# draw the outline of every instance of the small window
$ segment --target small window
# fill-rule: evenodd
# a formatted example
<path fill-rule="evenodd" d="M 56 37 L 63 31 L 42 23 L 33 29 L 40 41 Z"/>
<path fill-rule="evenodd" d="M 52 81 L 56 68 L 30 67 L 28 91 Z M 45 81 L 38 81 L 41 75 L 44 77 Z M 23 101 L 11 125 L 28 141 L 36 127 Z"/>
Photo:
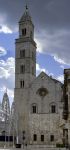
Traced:
<path fill-rule="evenodd" d="M 52 105 L 51 108 L 51 113 L 55 113 L 56 112 L 56 108 L 55 105 Z"/>
<path fill-rule="evenodd" d="M 21 74 L 25 73 L 25 65 L 21 65 L 20 68 L 20 72 Z"/>
<path fill-rule="evenodd" d="M 24 88 L 24 80 L 21 80 L 20 83 L 20 88 Z"/>
<path fill-rule="evenodd" d="M 50 137 L 50 141 L 53 142 L 54 140 L 54 135 L 51 135 Z"/>
<path fill-rule="evenodd" d="M 26 28 L 22 29 L 22 35 L 25 36 L 26 34 Z"/>
<path fill-rule="evenodd" d="M 20 81 L 20 88 L 22 88 L 22 81 Z"/>
<path fill-rule="evenodd" d="M 24 81 L 22 81 L 22 85 L 24 88 Z"/>
<path fill-rule="evenodd" d="M 37 135 L 35 133 L 33 136 L 33 140 L 36 141 L 37 141 Z"/>
<path fill-rule="evenodd" d="M 33 113 L 37 113 L 37 109 L 36 106 L 32 106 L 32 111 Z"/>
<path fill-rule="evenodd" d="M 20 50 L 20 58 L 25 58 L 25 50 Z"/>
<path fill-rule="evenodd" d="M 41 140 L 43 143 L 44 139 L 44 135 L 41 135 Z"/>

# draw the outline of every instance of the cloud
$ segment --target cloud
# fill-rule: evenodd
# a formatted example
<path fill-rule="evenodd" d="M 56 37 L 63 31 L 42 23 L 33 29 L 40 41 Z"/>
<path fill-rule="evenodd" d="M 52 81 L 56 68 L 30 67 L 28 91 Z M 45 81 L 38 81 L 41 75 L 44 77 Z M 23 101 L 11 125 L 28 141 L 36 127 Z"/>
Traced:
<path fill-rule="evenodd" d="M 39 64 L 36 64 L 36 69 L 37 73 L 39 73 L 43 71 L 44 72 L 46 72 L 46 69 L 45 68 L 41 68 Z"/>
<path fill-rule="evenodd" d="M 2 12 L 2 14 L 0 11 L 0 33 L 2 33 L 9 34 L 7 33 L 11 34 L 13 32 L 11 28 L 9 27 L 9 23 L 7 21 L 7 13 Z"/>
<path fill-rule="evenodd" d="M 40 47 L 38 43 L 37 47 L 38 45 L 37 50 L 39 53 L 51 54 L 49 55 L 53 56 L 54 60 L 60 63 L 61 64 L 65 64 L 70 65 L 70 54 L 69 56 L 70 52 L 70 40 L 69 42 L 70 36 L 70 30 L 60 30 L 56 31 L 56 30 L 53 32 L 51 32 L 43 30 L 41 31 L 35 35 L 36 41 L 38 41 L 39 44 L 40 42 Z"/>
<path fill-rule="evenodd" d="M 60 1 L 56 0 L 34 0 L 36 1 L 31 0 L 27 3 L 29 3 L 29 10 L 32 17 L 34 21 L 37 25 L 37 27 L 43 28 L 44 29 L 49 28 L 47 29 L 55 28 L 53 29 L 60 28 L 64 28 L 69 27 L 70 29 L 70 1 L 68 0 L 58 0 Z M 4 0 L 0 0 L 0 21 L 1 19 L 0 23 L 4 23 L 6 24 L 14 30 L 15 26 L 16 28 L 17 23 L 22 15 L 25 9 L 25 2 L 22 0 L 21 1 L 19 0 L 12 1 L 6 0 L 5 1 L 6 2 L 4 6 Z"/>
<path fill-rule="evenodd" d="M 7 33 L 12 34 L 13 33 L 11 29 L 7 26 L 6 25 L 2 25 L 1 27 L 0 25 L 0 34 L 2 32 L 6 34 L 9 34 Z"/>
<path fill-rule="evenodd" d="M 7 70 L 2 67 L 0 67 L 0 78 L 3 79 L 1 78 L 6 78 L 6 80 L 9 76 L 9 74 Z"/>
<path fill-rule="evenodd" d="M 2 25 L 5 25 L 7 21 L 7 13 L 3 11 L 0 11 L 0 30 L 2 27 Z M 2 7 L 3 9 L 3 6 Z"/>
<path fill-rule="evenodd" d="M 38 75 L 43 71 L 44 72 L 49 76 L 50 76 L 54 78 L 54 77 L 53 73 L 50 73 L 49 71 L 42 67 L 38 64 L 36 64 L 36 74 Z"/>
<path fill-rule="evenodd" d="M 64 60 L 59 57 L 57 57 L 59 56 L 55 54 L 53 55 L 52 55 L 55 61 L 59 62 L 61 64 L 67 64 Z"/>
<path fill-rule="evenodd" d="M 36 1 L 31 0 L 30 2 L 29 0 L 29 6 L 30 12 L 34 22 L 35 26 L 36 40 L 38 48 L 37 50 L 42 53 L 42 52 L 47 54 L 48 53 L 53 56 L 56 62 L 57 61 L 62 64 L 66 64 L 70 65 L 70 1 L 68 0 L 34 0 Z M 5 4 L 4 6 L 4 1 L 0 0 L 0 26 L 2 25 L 1 29 L 0 27 L 1 32 L 8 33 L 12 33 L 12 31 L 17 31 L 18 26 L 17 22 L 19 21 L 25 9 L 25 5 L 24 1 L 17 0 L 13 1 L 5 0 Z M 23 9 L 24 7 L 24 10 Z"/>
<path fill-rule="evenodd" d="M 64 75 L 61 75 L 57 77 L 57 80 L 63 83 L 64 81 Z"/>
<path fill-rule="evenodd" d="M 13 57 L 8 58 L 5 62 L 4 60 L 0 60 L 0 78 L 3 79 L 1 78 L 9 79 L 13 74 L 14 76 L 15 71 L 15 67 L 14 69 L 15 65 L 15 62 Z"/>
<path fill-rule="evenodd" d="M 42 45 L 39 40 L 35 38 L 35 42 L 37 43 L 37 51 L 38 53 L 42 53 L 43 52 L 42 47 Z"/>
<path fill-rule="evenodd" d="M 60 65 L 60 69 L 61 67 L 64 71 L 64 65 Z"/>
<path fill-rule="evenodd" d="M 0 46 L 0 57 L 7 54 L 7 53 L 6 49 Z"/>
<path fill-rule="evenodd" d="M 2 99 L 3 95 L 6 90 L 7 87 L 7 92 L 9 96 L 9 97 L 11 100 L 11 102 L 14 96 L 14 91 L 15 77 L 15 59 L 12 57 L 10 57 L 5 60 L 0 60 L 0 99 Z"/>
<path fill-rule="evenodd" d="M 14 69 L 15 65 L 15 59 L 13 57 L 9 57 L 9 59 L 8 57 L 6 61 L 4 60 L 0 60 L 0 67 L 2 67 L 9 72 L 10 75 L 12 75 L 10 74 L 15 72 L 15 67 Z"/>

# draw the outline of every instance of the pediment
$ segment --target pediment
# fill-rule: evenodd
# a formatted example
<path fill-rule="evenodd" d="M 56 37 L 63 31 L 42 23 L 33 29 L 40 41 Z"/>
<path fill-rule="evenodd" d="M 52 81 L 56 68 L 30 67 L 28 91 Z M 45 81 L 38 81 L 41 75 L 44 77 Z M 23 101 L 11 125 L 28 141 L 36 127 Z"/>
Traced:
<path fill-rule="evenodd" d="M 55 87 L 55 84 L 60 83 L 61 86 L 63 84 L 61 83 L 55 79 L 53 79 L 50 75 L 49 77 L 46 73 L 42 72 L 35 78 L 36 79 L 32 82 L 31 87 L 34 88 L 39 89 L 38 92 L 39 94 L 41 90 L 41 94 L 43 91 L 43 90 L 47 92 L 48 94 L 48 87 L 53 88 L 54 85 Z"/>

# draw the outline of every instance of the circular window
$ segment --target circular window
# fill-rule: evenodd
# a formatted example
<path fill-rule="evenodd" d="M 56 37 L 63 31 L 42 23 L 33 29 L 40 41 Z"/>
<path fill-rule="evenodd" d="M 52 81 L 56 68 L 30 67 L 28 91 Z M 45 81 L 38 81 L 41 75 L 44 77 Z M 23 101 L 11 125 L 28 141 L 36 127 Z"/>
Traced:
<path fill-rule="evenodd" d="M 48 94 L 48 90 L 46 88 L 42 87 L 38 89 L 37 94 L 38 94 L 43 97 L 47 95 Z"/>

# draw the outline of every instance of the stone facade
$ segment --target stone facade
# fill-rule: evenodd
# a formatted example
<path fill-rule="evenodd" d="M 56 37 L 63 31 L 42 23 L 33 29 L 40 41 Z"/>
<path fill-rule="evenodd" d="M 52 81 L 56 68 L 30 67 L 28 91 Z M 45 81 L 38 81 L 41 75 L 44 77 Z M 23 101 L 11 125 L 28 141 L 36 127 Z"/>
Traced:
<path fill-rule="evenodd" d="M 70 94 L 69 89 L 70 91 L 70 86 L 69 82 L 65 83 L 68 85 L 63 84 L 49 76 L 46 73 L 42 72 L 40 74 L 37 78 L 36 75 L 36 44 L 34 40 L 34 26 L 31 19 L 27 6 L 26 9 L 24 13 L 19 22 L 19 37 L 16 41 L 15 60 L 15 88 L 14 93 L 15 105 L 14 103 L 16 121 L 15 122 L 15 133 L 18 138 L 18 143 L 29 145 L 43 145 L 44 150 L 45 149 L 44 147 L 45 145 L 49 146 L 48 145 L 56 147 L 57 144 L 65 144 L 65 146 L 69 144 L 70 142 L 70 123 L 69 114 L 67 118 L 63 118 L 64 114 L 69 113 L 70 109 Z M 65 106 L 64 90 L 64 86 L 67 86 L 68 100 L 68 107 Z M 70 74 L 70 70 L 66 71 L 65 69 L 65 75 L 67 71 L 69 75 L 68 77 L 68 81 Z"/>
<path fill-rule="evenodd" d="M 53 143 L 54 145 L 56 140 L 57 143 L 59 138 L 60 139 L 59 127 L 60 119 L 60 111 L 62 92 L 62 84 L 57 81 L 52 79 L 46 75 L 46 74 L 42 72 L 36 79 L 32 84 L 30 88 L 30 97 L 29 108 L 30 106 L 29 111 L 29 124 L 31 136 L 31 141 L 30 141 L 31 143 L 42 144 L 51 144 Z M 45 96 L 41 96 L 39 92 L 38 91 L 42 89 L 43 91 L 43 86 L 47 91 L 47 92 Z M 35 115 L 32 111 L 32 106 L 35 105 L 36 105 L 37 109 L 37 113 Z M 38 139 L 37 141 L 33 141 L 33 135 L 36 134 L 38 135 L 37 139 Z M 52 113 L 52 106 L 55 106 L 56 108 L 56 112 L 54 113 Z M 54 135 L 55 140 L 53 142 L 50 141 L 51 135 Z M 41 135 L 44 135 L 44 140 L 42 143 L 41 139 Z"/>

